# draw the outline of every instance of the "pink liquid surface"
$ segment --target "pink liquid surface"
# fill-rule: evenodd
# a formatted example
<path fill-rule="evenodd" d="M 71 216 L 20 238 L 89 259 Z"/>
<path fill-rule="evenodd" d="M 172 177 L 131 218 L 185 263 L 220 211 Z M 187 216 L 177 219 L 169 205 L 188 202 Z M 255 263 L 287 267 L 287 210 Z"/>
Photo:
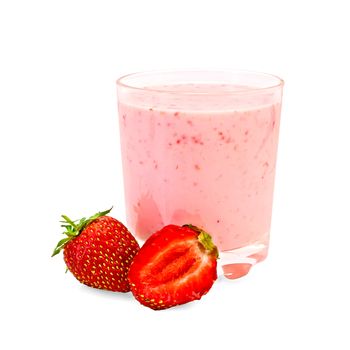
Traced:
<path fill-rule="evenodd" d="M 247 247 L 254 247 L 249 251 L 242 254 L 253 259 L 253 263 L 266 258 L 270 228 L 280 110 L 280 101 L 271 103 L 271 98 L 261 97 L 251 97 L 247 94 L 240 94 L 230 97 L 224 94 L 222 98 L 216 97 L 214 103 L 205 95 L 194 100 L 189 96 L 178 96 L 178 106 L 175 99 L 170 100 L 160 94 L 153 97 L 151 102 L 139 97 L 119 102 L 120 126 L 128 226 L 140 238 L 144 240 L 151 234 L 169 223 L 181 225 L 189 223 L 201 227 L 211 234 L 220 251 L 234 251 L 239 258 L 239 251 Z M 169 86 L 172 91 L 176 90 L 225 92 L 239 89 L 243 87 L 228 85 L 188 85 Z M 248 272 L 251 261 L 247 260 L 248 264 L 244 261 L 236 271 L 235 278 Z M 226 272 L 230 272 L 229 262 L 226 266 Z"/>

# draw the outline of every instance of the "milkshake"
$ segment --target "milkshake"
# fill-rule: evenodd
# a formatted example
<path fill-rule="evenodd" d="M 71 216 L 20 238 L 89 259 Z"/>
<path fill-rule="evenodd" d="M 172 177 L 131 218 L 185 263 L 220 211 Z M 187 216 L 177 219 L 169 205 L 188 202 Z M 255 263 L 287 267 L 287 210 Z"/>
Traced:
<path fill-rule="evenodd" d="M 128 228 L 141 240 L 168 224 L 191 224 L 202 228 L 211 234 L 220 251 L 221 261 L 225 275 L 230 278 L 236 278 L 247 273 L 252 265 L 266 258 L 269 239 L 281 103 L 281 81 L 274 77 L 276 86 L 261 87 L 256 84 L 210 81 L 171 81 L 165 84 L 154 83 L 134 88 L 119 86 L 119 117 Z"/>

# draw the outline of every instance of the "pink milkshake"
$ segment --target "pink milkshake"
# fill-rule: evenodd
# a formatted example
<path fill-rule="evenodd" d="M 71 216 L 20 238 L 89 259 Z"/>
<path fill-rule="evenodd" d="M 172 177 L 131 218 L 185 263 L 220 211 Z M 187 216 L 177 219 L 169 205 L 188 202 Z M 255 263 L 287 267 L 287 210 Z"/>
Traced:
<path fill-rule="evenodd" d="M 127 76 L 118 81 L 119 112 L 127 217 L 129 227 L 140 239 L 145 240 L 149 235 L 170 223 L 180 225 L 189 223 L 201 227 L 211 234 L 220 251 L 221 261 L 225 275 L 230 278 L 237 278 L 247 273 L 252 265 L 266 258 L 269 239 L 282 90 L 282 81 L 276 77 L 257 73 L 238 72 L 234 73 L 214 72 L 180 72 L 176 73 L 146 73 Z"/>

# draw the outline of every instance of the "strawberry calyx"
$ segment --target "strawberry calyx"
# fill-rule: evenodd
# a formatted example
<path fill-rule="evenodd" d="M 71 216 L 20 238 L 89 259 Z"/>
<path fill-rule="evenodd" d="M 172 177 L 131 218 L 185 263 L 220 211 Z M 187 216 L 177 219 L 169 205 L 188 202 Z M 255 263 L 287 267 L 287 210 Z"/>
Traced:
<path fill-rule="evenodd" d="M 65 246 L 69 242 L 73 239 L 77 237 L 85 228 L 85 227 L 98 218 L 105 215 L 109 214 L 113 207 L 110 208 L 110 209 L 97 213 L 88 218 L 83 217 L 82 219 L 73 221 L 69 217 L 65 215 L 60 216 L 65 220 L 59 221 L 63 224 L 60 226 L 66 229 L 62 234 L 64 234 L 67 236 L 59 241 L 56 246 L 51 256 L 52 257 L 60 253 L 60 252 Z"/>
<path fill-rule="evenodd" d="M 187 227 L 193 230 L 198 233 L 198 240 L 206 251 L 210 254 L 214 255 L 217 259 L 219 256 L 218 249 L 214 243 L 210 234 L 201 229 L 196 226 L 189 224 L 185 224 L 187 225 L 183 225 L 183 227 Z"/>

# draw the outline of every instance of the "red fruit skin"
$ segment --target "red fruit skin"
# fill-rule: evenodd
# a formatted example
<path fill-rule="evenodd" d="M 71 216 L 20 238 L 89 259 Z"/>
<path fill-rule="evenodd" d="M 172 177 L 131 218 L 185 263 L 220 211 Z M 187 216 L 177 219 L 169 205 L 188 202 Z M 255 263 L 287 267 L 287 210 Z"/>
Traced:
<path fill-rule="evenodd" d="M 71 273 L 82 283 L 91 287 L 113 291 L 124 292 L 130 291 L 130 286 L 127 277 L 132 259 L 139 250 L 139 246 L 136 240 L 122 223 L 112 217 L 106 216 L 102 216 L 92 222 L 75 238 L 66 244 L 64 248 L 64 259 L 67 266 Z"/>
<path fill-rule="evenodd" d="M 208 253 L 198 240 L 199 233 L 188 227 L 181 227 L 174 225 L 168 225 L 159 231 L 153 234 L 144 244 L 134 258 L 131 265 L 128 276 L 132 292 L 135 298 L 142 304 L 152 309 L 157 310 L 165 309 L 199 299 L 209 291 L 217 277 L 217 256 L 214 252 Z"/>

